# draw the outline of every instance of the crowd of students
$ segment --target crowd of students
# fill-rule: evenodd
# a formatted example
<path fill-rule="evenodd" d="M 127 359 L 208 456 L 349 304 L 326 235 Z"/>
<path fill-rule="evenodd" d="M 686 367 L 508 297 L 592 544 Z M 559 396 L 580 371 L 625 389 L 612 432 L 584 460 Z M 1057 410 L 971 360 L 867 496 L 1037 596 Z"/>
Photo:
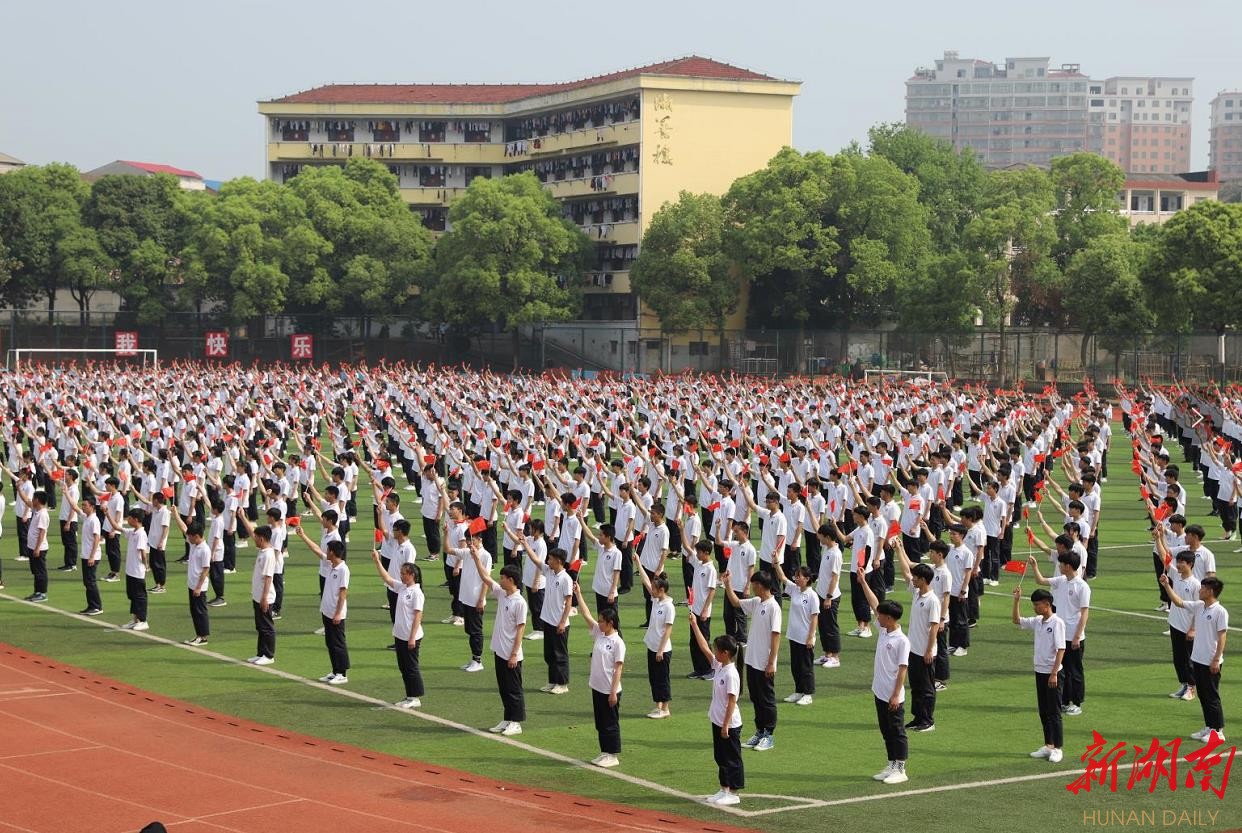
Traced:
<path fill-rule="evenodd" d="M 1086 692 L 1084 656 L 1112 436 L 1112 407 L 1090 387 L 1075 397 L 913 383 L 808 382 L 686 376 L 649 380 L 505 376 L 431 367 L 243 368 L 175 365 L 157 371 L 102 365 L 30 369 L 4 377 L 8 414 L 6 473 L 12 481 L 19 553 L 34 578 L 30 602 L 47 601 L 50 516 L 56 510 L 65 571 L 80 571 L 88 617 L 102 613 L 96 568 L 106 558 L 109 582 L 124 574 L 133 630 L 149 629 L 149 594 L 165 593 L 170 526 L 183 533 L 192 646 L 209 643 L 211 607 L 223 607 L 239 549 L 255 545 L 250 594 L 257 638 L 253 665 L 274 664 L 290 537 L 319 559 L 320 611 L 331 685 L 348 684 L 349 544 L 363 481 L 369 481 L 376 546 L 370 556 L 387 595 L 396 664 L 405 686 L 400 708 L 420 708 L 426 693 L 419 660 L 429 570 L 438 561 L 452 610 L 443 623 L 464 629 L 468 674 L 493 666 L 503 715 L 491 732 L 521 734 L 525 716 L 524 642 L 541 642 L 547 682 L 540 690 L 559 697 L 571 691 L 571 620 L 580 616 L 593 638 L 588 679 L 603 768 L 619 765 L 625 643 L 619 599 L 640 585 L 651 720 L 670 716 L 677 607 L 686 606 L 690 677 L 712 681 L 710 717 L 720 790 L 707 801 L 735 805 L 745 785 L 743 751 L 775 748 L 782 640 L 786 642 L 791 706 L 813 703 L 817 669 L 841 666 L 841 573 L 848 573 L 853 639 L 876 639 L 871 689 L 888 763 L 874 778 L 889 785 L 907 781 L 908 732 L 934 732 L 937 694 L 949 686 L 952 661 L 968 655 L 982 597 L 1006 570 L 1034 576 L 1033 616 L 1022 617 L 1020 591 L 1013 592 L 1012 622 L 1033 633 L 1037 704 L 1045 741 L 1032 757 L 1062 761 L 1062 717 L 1081 715 Z M 1242 468 L 1238 400 L 1217 390 L 1118 388 L 1132 461 L 1150 515 L 1159 609 L 1167 610 L 1179 699 L 1199 699 L 1205 716 L 1198 740 L 1225 738 L 1218 686 L 1229 618 L 1204 528 L 1186 521 L 1187 494 L 1168 447 L 1180 442 L 1228 539 L 1235 537 Z M 1015 529 L 1050 558 L 1050 575 L 1013 555 Z M 416 505 L 426 551 L 417 552 L 405 510 Z M 743 692 L 752 707 L 750 738 L 741 740 Z M 1045 517 L 1046 496 L 1055 494 L 1063 519 Z M 485 657 L 488 598 L 496 607 Z M 305 516 L 320 524 L 314 539 L 301 523 Z M 578 580 L 591 561 L 590 594 Z"/>

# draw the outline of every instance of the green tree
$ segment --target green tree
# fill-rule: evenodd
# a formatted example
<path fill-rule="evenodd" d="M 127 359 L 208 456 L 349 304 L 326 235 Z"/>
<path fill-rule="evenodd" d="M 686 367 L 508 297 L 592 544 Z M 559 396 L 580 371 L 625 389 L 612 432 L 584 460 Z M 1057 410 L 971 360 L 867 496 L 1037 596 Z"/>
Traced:
<path fill-rule="evenodd" d="M 1146 245 L 1133 239 L 1126 233 L 1096 236 L 1072 257 L 1066 272 L 1068 295 L 1078 301 L 1070 307 L 1072 325 L 1081 329 L 1114 355 L 1114 375 L 1119 375 L 1121 352 L 1133 345 L 1136 335 L 1150 330 L 1155 325 L 1155 317 L 1147 303 L 1146 292 L 1139 275 L 1148 254 Z M 1088 367 L 1090 338 L 1083 338 L 1081 348 L 1082 367 Z"/>
<path fill-rule="evenodd" d="M 1242 324 L 1242 314 L 1237 299 L 1242 296 L 1242 204 L 1203 201 L 1177 213 L 1164 224 L 1153 246 L 1152 255 L 1143 274 L 1152 302 L 1166 327 L 1182 332 L 1192 326 L 1220 333 Z"/>
<path fill-rule="evenodd" d="M 644 234 L 639 256 L 631 270 L 632 290 L 659 315 L 664 332 L 674 332 L 712 328 L 723 342 L 726 317 L 736 309 L 740 291 L 740 279 L 723 250 L 723 209 L 719 197 L 709 194 L 694 194 L 683 191 L 676 202 L 665 203 L 653 216 Z"/>
<path fill-rule="evenodd" d="M 998 354 L 997 380 L 1004 385 L 1007 381 L 1005 331 L 1016 304 L 1015 285 L 1039 285 L 1055 280 L 1057 270 L 1051 254 L 1056 238 L 1053 191 L 1048 174 L 1036 167 L 990 172 L 979 212 L 966 226 L 964 238 L 974 257 L 981 275 L 981 304 L 985 322 L 998 328 L 1001 342 Z"/>
<path fill-rule="evenodd" d="M 435 275 L 427 291 L 427 305 L 450 323 L 494 322 L 504 329 L 513 329 L 514 367 L 518 362 L 519 325 L 535 322 L 567 320 L 578 313 L 580 274 L 591 253 L 591 240 L 562 215 L 562 208 L 531 172 L 496 179 L 476 178 L 449 210 L 449 227 L 435 247 Z"/>
<path fill-rule="evenodd" d="M 309 226 L 295 224 L 286 245 L 293 280 L 289 291 L 299 311 L 327 311 L 356 310 L 364 315 L 364 335 L 374 318 L 384 320 L 406 307 L 420 276 L 426 272 L 432 256 L 433 237 L 401 198 L 396 178 L 380 163 L 367 159 L 351 159 L 344 167 L 328 166 L 305 169 L 288 184 L 291 191 L 304 204 Z"/>
<path fill-rule="evenodd" d="M 173 287 L 182 277 L 179 255 L 191 230 L 188 224 L 191 217 L 178 209 L 182 193 L 175 177 L 164 174 L 154 176 L 112 175 L 102 177 L 93 184 L 83 210 L 85 220 L 95 231 L 104 253 L 114 262 L 119 274 L 116 286 L 122 300 L 122 309 L 134 312 L 140 324 L 161 322 L 178 301 Z"/>
<path fill-rule="evenodd" d="M 63 163 L 45 166 L 27 166 L 0 178 L 0 235 L 10 250 L 10 280 L 3 285 L 4 302 L 16 307 L 24 307 L 39 296 L 46 298 L 49 324 L 53 323 L 57 292 L 65 285 L 58 250 L 63 242 L 78 235 L 82 228 L 82 206 L 88 193 L 77 169 Z"/>
<path fill-rule="evenodd" d="M 88 325 L 91 301 L 96 292 L 114 285 L 113 273 L 114 263 L 103 249 L 93 228 L 80 227 L 58 242 L 56 250 L 56 263 L 65 285 L 79 308 L 79 324 L 84 327 Z"/>

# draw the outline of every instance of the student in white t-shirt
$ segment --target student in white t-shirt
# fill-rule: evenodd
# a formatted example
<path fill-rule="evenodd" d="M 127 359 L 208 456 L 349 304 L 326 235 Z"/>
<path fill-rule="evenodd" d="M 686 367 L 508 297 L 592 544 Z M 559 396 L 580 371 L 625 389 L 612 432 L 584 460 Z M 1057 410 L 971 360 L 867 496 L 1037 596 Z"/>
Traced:
<path fill-rule="evenodd" d="M 495 672 L 503 710 L 503 720 L 488 730 L 493 733 L 509 736 L 521 734 L 526 714 L 522 678 L 522 665 L 523 657 L 522 638 L 528 612 L 527 605 L 520 592 L 521 573 L 516 565 L 505 565 L 500 569 L 498 580 L 492 580 L 488 568 L 480 558 L 481 546 L 470 550 L 471 558 L 483 584 L 498 603 L 490 646 L 493 653 Z"/>
<path fill-rule="evenodd" d="M 397 579 L 392 576 L 392 560 L 386 570 L 379 550 L 372 550 L 372 560 L 381 579 L 388 589 L 395 614 L 392 621 L 392 632 L 398 668 L 402 676 L 405 698 L 393 704 L 402 709 L 420 708 L 425 691 L 420 667 L 419 652 L 424 634 L 422 624 L 425 599 L 421 586 L 421 572 L 412 559 L 400 563 Z M 394 532 L 400 523 L 408 533 L 409 522 L 403 520 L 394 525 Z"/>
<path fill-rule="evenodd" d="M 1228 611 L 1217 601 L 1225 584 L 1214 575 L 1201 579 L 1198 600 L 1184 599 L 1177 594 L 1166 575 L 1161 581 L 1173 604 L 1185 610 L 1193 616 L 1194 639 L 1190 657 L 1196 682 L 1196 689 L 1204 719 L 1204 727 L 1190 737 L 1208 743 L 1214 733 L 1223 744 L 1225 719 L 1219 691 L 1229 620 Z"/>
<path fill-rule="evenodd" d="M 820 610 L 816 621 L 822 654 L 815 663 L 830 668 L 840 667 L 840 651 L 841 645 L 838 618 L 841 594 L 840 585 L 840 575 L 843 557 L 833 530 L 834 521 L 830 518 L 827 523 L 821 524 L 816 533 L 820 546 L 820 560 L 816 582 L 816 592 L 820 600 Z"/>
<path fill-rule="evenodd" d="M 591 763 L 602 768 L 610 768 L 618 765 L 621 748 L 619 709 L 622 690 L 622 675 L 626 652 L 626 646 L 618 630 L 618 621 L 615 608 L 606 607 L 599 611 L 598 620 L 594 618 L 582 596 L 580 585 L 576 581 L 572 587 L 579 604 L 579 611 L 593 639 L 589 677 L 595 725 L 601 752 Z"/>
<path fill-rule="evenodd" d="M 211 552 L 204 539 L 204 528 L 202 523 L 191 516 L 188 524 L 179 513 L 173 513 L 171 517 L 181 530 L 189 547 L 189 555 L 186 563 L 187 573 L 187 585 L 191 618 L 195 634 L 193 638 L 185 640 L 184 644 L 198 646 L 207 644 L 210 636 L 210 625 L 206 594 L 209 586 Z"/>
<path fill-rule="evenodd" d="M 143 527 L 144 515 L 143 510 L 135 508 L 130 510 L 126 517 L 123 532 L 128 540 L 124 567 L 126 575 L 126 590 L 130 603 L 131 621 L 122 627 L 126 629 L 144 631 L 149 629 L 147 618 L 147 589 L 145 584 L 148 565 L 148 556 L 149 548 L 147 534 Z"/>
<path fill-rule="evenodd" d="M 773 595 L 776 588 L 772 575 L 765 570 L 754 574 L 751 579 L 752 597 L 739 599 L 733 590 L 728 571 L 722 577 L 729 603 L 742 608 L 750 618 L 746 654 L 746 684 L 755 714 L 755 733 L 742 746 L 759 751 L 771 750 L 774 745 L 773 735 L 777 720 L 774 680 L 780 641 L 782 616 L 780 605 Z"/>
<path fill-rule="evenodd" d="M 331 668 L 331 672 L 319 679 L 331 685 L 342 685 L 348 682 L 347 674 L 350 667 L 350 662 L 346 638 L 346 621 L 348 610 L 347 600 L 350 576 L 350 570 L 345 561 L 345 544 L 340 541 L 331 541 L 321 556 L 329 564 L 329 571 L 321 597 L 320 612 L 324 630 L 325 644 L 328 652 Z"/>
<path fill-rule="evenodd" d="M 32 493 L 25 526 L 26 540 L 26 549 L 29 559 L 29 567 L 33 577 L 34 590 L 29 596 L 25 597 L 26 601 L 46 601 L 48 588 L 47 555 L 49 549 L 48 534 L 50 527 L 50 517 L 47 507 L 47 493 L 38 489 Z"/>
<path fill-rule="evenodd" d="M 670 667 L 672 658 L 671 643 L 671 632 L 676 617 L 674 604 L 668 594 L 669 582 L 665 573 L 648 580 L 640 565 L 638 572 L 646 590 L 653 600 L 651 617 L 644 639 L 644 644 L 647 649 L 648 675 L 655 708 L 646 716 L 651 719 L 663 719 L 670 716 L 669 704 L 671 699 Z M 637 564 L 640 560 L 638 554 L 632 554 L 633 561 Z"/>
<path fill-rule="evenodd" d="M 741 684 L 735 661 L 738 648 L 736 640 L 727 634 L 717 637 L 711 645 L 698 630 L 697 621 L 691 616 L 691 628 L 696 637 L 697 649 L 710 660 L 713 670 L 711 702 L 708 715 L 713 727 L 713 751 L 718 770 L 720 791 L 706 798 L 708 802 L 727 806 L 740 804 L 739 791 L 744 788 L 744 766 L 741 754 L 741 719 L 738 706 Z"/>
<path fill-rule="evenodd" d="M 814 646 L 821 600 L 812 585 L 812 575 L 807 567 L 801 565 L 795 569 L 792 579 L 786 575 L 780 562 L 773 563 L 779 585 L 789 597 L 790 604 L 787 628 L 790 656 L 790 667 L 794 685 L 794 692 L 785 698 L 785 702 L 803 706 L 812 704 L 815 691 L 814 664 Z"/>
<path fill-rule="evenodd" d="M 1020 617 L 1021 587 L 1015 587 L 1013 593 L 1012 622 L 1024 630 L 1032 631 L 1034 638 L 1034 666 L 1039 714 L 1043 728 L 1044 746 L 1031 753 L 1031 757 L 1057 763 L 1063 759 L 1063 725 L 1058 688 L 1060 671 L 1066 648 L 1066 623 L 1054 613 L 1053 596 L 1049 591 L 1039 588 L 1032 592 L 1031 599 L 1036 615 L 1031 617 Z"/>
<path fill-rule="evenodd" d="M 905 683 L 909 667 L 911 642 L 901 629 L 900 620 L 904 612 L 902 604 L 890 599 L 880 601 L 869 585 L 864 584 L 863 592 L 880 625 L 873 667 L 872 690 L 879 728 L 884 740 L 889 761 L 885 769 L 873 776 L 875 780 L 891 785 L 907 782 L 906 764 L 908 753 L 908 742 L 904 723 Z"/>
<path fill-rule="evenodd" d="M 276 557 L 271 545 L 271 529 L 266 525 L 261 525 L 253 530 L 257 550 L 255 565 L 252 574 L 251 594 L 257 638 L 257 653 L 247 661 L 253 664 L 263 666 L 273 664 L 276 646 L 276 632 L 272 616 L 275 593 L 273 580 Z M 299 531 L 305 541 L 310 544 L 300 526 Z"/>

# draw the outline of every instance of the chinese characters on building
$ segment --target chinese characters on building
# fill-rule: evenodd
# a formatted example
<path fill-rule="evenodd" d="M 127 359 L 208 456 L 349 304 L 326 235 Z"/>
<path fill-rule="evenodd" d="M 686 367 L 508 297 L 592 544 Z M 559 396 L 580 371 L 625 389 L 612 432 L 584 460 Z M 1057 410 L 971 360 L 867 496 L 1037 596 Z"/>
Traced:
<path fill-rule="evenodd" d="M 1111 792 L 1117 792 L 1119 784 L 1124 784 L 1126 791 L 1145 788 L 1151 794 L 1163 783 L 1171 790 L 1199 788 L 1203 792 L 1212 792 L 1223 800 L 1236 747 L 1226 747 L 1218 734 L 1212 733 L 1202 746 L 1185 755 L 1180 755 L 1181 738 L 1164 743 L 1154 737 L 1148 745 L 1120 742 L 1110 745 L 1101 734 L 1093 731 L 1093 739 L 1080 759 L 1086 764 L 1086 771 L 1065 787 L 1072 793 L 1089 792 L 1094 788 L 1106 788 Z M 1127 774 L 1123 763 L 1129 758 Z"/>
<path fill-rule="evenodd" d="M 672 114 L 673 106 L 671 97 L 666 93 L 661 93 L 655 97 L 653 106 L 655 113 L 653 119 L 657 138 L 652 156 L 653 160 L 656 164 L 673 165 L 671 141 L 673 126 Z"/>

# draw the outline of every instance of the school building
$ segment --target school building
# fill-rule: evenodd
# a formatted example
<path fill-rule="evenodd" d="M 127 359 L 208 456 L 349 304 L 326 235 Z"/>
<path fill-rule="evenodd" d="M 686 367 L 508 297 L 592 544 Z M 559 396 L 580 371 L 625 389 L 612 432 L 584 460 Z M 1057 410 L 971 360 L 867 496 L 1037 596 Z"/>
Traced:
<path fill-rule="evenodd" d="M 333 84 L 258 103 L 266 122 L 266 176 L 284 182 L 308 166 L 341 164 L 357 156 L 380 160 L 398 177 L 401 194 L 430 230 L 446 229 L 448 208 L 473 179 L 532 171 L 564 206 L 565 213 L 595 241 L 597 256 L 587 279 L 583 319 L 627 323 L 647 328 L 659 325 L 632 291 L 628 272 L 638 253 L 642 233 L 653 214 L 682 190 L 723 194 L 735 179 L 761 168 L 784 146 L 792 144 L 792 106 L 801 84 L 702 57 L 691 56 L 570 82 L 501 84 Z"/>

